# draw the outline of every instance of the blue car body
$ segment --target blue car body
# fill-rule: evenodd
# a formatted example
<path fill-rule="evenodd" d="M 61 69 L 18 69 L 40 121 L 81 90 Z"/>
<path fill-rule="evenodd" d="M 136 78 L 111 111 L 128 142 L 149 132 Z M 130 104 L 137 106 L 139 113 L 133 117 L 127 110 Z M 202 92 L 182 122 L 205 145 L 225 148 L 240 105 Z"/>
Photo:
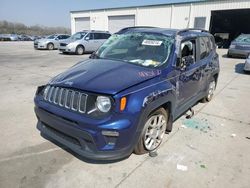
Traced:
<path fill-rule="evenodd" d="M 169 118 L 166 131 L 171 131 L 173 122 L 203 98 L 207 95 L 210 80 L 217 80 L 219 73 L 219 63 L 212 35 L 207 32 L 192 30 L 173 30 L 157 28 L 146 28 L 129 28 L 121 31 L 121 33 L 132 32 L 143 32 L 158 33 L 172 37 L 174 41 L 170 55 L 167 63 L 162 66 L 155 68 L 144 67 L 116 60 L 106 59 L 90 59 L 79 63 L 54 78 L 45 86 L 38 87 L 35 99 L 35 110 L 38 120 L 37 127 L 41 132 L 41 134 L 61 143 L 82 156 L 87 158 L 101 160 L 111 160 L 123 158 L 129 156 L 133 151 L 143 129 L 145 120 L 152 111 L 160 107 L 167 108 L 169 113 Z M 102 95 L 112 98 L 112 106 L 110 112 L 104 115 L 93 117 L 87 114 L 86 111 L 81 113 L 73 108 L 66 108 L 61 105 L 56 93 L 63 92 L 65 88 L 67 92 L 71 90 L 79 96 L 84 97 L 86 109 L 91 96 Z M 184 70 L 177 67 L 177 63 L 179 59 L 179 49 L 181 42 L 190 39 L 199 41 L 201 36 L 210 38 L 213 46 L 211 50 L 204 59 L 200 59 L 198 54 L 196 57 L 196 63 L 189 66 Z M 123 97 L 127 98 L 126 108 L 121 112 L 119 103 Z M 51 93 L 52 99 L 45 100 L 44 92 L 46 86 Z M 199 48 L 195 49 L 198 53 Z"/>

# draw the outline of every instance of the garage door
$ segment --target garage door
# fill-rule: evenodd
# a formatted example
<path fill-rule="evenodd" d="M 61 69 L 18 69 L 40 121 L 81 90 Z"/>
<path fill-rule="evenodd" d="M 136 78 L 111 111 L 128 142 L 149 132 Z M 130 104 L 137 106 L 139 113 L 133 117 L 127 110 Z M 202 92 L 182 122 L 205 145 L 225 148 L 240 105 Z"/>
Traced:
<path fill-rule="evenodd" d="M 113 33 L 114 33 L 125 27 L 131 27 L 135 26 L 135 15 L 125 15 L 123 16 L 109 16 L 108 19 L 108 27 L 110 32 Z"/>
<path fill-rule="evenodd" d="M 90 18 L 88 17 L 81 17 L 79 18 L 75 18 L 75 30 L 76 32 L 84 30 L 89 30 L 90 28 Z"/>
<path fill-rule="evenodd" d="M 224 10 L 212 11 L 211 13 L 210 32 L 215 35 L 220 37 L 220 38 L 224 39 L 223 45 L 225 48 L 229 47 L 231 41 L 233 40 L 242 33 L 249 34 L 250 34 L 250 9 L 232 9 L 228 10 Z M 226 38 L 224 36 L 230 36 Z"/>

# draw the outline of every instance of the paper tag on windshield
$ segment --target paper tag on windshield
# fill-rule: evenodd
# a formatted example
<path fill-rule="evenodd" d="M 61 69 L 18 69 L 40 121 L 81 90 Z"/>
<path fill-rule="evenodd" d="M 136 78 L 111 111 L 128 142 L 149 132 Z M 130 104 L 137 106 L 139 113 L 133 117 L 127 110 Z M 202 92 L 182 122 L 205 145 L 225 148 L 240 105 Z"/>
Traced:
<path fill-rule="evenodd" d="M 162 41 L 154 40 L 145 40 L 147 39 L 143 40 L 142 45 L 155 46 L 160 46 L 162 43 Z"/>

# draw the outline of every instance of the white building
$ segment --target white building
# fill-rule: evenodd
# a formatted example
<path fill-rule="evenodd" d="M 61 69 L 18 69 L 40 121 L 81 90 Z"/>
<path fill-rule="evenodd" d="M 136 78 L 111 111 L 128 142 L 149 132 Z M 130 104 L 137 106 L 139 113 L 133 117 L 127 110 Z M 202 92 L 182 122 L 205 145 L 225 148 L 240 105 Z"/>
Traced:
<path fill-rule="evenodd" d="M 167 28 L 193 28 L 191 27 L 207 29 L 212 33 L 229 33 L 231 38 L 240 33 L 250 33 L 250 0 L 190 0 L 189 2 L 180 0 L 178 3 L 173 3 L 169 0 L 168 3 L 164 4 L 130 7 L 114 8 L 74 11 L 70 11 L 71 19 L 71 27 L 72 33 L 85 29 L 98 30 L 105 30 L 113 33 L 124 27 L 135 26 L 153 26 Z"/>

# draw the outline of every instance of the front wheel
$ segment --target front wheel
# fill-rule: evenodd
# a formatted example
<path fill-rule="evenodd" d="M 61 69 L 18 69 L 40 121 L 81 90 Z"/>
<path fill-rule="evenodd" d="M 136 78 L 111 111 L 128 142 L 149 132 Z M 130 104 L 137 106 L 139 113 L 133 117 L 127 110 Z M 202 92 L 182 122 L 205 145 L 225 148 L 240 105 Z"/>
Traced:
<path fill-rule="evenodd" d="M 47 46 L 48 51 L 49 50 L 53 50 L 54 48 L 54 44 L 53 43 L 49 43 Z"/>
<path fill-rule="evenodd" d="M 165 109 L 161 108 L 151 113 L 151 114 L 147 119 L 140 137 L 138 142 L 134 150 L 134 153 L 137 154 L 142 154 L 150 152 L 156 150 L 160 145 L 161 144 L 166 130 L 168 118 L 168 114 Z"/>
<path fill-rule="evenodd" d="M 85 50 L 83 46 L 77 46 L 76 50 L 76 54 L 79 55 L 83 55 Z"/>
<path fill-rule="evenodd" d="M 209 86 L 207 96 L 205 96 L 202 100 L 202 102 L 210 102 L 212 99 L 214 95 L 214 92 L 216 87 L 216 83 L 214 79 L 209 83 Z"/>

